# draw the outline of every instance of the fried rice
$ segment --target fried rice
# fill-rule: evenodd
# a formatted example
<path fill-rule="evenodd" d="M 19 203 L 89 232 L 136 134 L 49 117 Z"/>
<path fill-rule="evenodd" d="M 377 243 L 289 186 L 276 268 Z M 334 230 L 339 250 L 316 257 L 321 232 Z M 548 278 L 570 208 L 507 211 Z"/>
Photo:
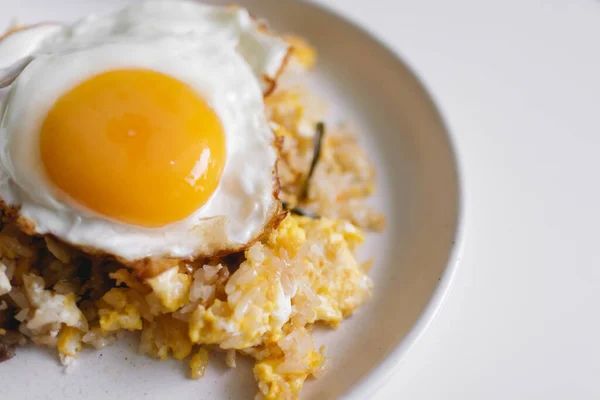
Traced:
<path fill-rule="evenodd" d="M 84 348 L 102 348 L 116 341 L 122 331 L 139 332 L 139 351 L 153 358 L 187 360 L 191 379 L 202 378 L 213 351 L 225 351 L 227 365 L 235 369 L 237 356 L 255 359 L 254 374 L 258 384 L 258 399 L 296 399 L 305 380 L 322 376 L 327 368 L 325 347 L 316 345 L 310 329 L 318 323 L 335 328 L 371 296 L 372 283 L 367 274 L 370 262 L 358 262 L 355 252 L 364 239 L 364 231 L 382 231 L 385 221 L 384 216 L 367 206 L 366 201 L 375 189 L 375 170 L 349 128 L 320 125 L 322 137 L 315 137 L 324 114 L 319 100 L 298 83 L 317 59 L 314 50 L 298 37 L 287 37 L 293 48 L 293 58 L 287 74 L 294 74 L 293 79 L 282 78 L 276 91 L 265 100 L 274 133 L 280 138 L 278 171 L 281 185 L 281 199 L 291 212 L 269 236 L 240 253 L 213 259 L 179 263 L 154 277 L 141 277 L 117 262 L 96 258 L 50 238 L 28 236 L 4 218 L 0 236 L 0 362 L 13 357 L 16 347 L 31 343 L 55 348 L 62 365 L 70 366 Z"/>

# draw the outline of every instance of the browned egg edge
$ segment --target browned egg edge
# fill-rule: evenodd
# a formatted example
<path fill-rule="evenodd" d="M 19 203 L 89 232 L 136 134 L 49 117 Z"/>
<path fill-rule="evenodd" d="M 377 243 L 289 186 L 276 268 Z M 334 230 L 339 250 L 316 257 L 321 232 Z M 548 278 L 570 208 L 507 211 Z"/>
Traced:
<path fill-rule="evenodd" d="M 144 279 L 151 278 L 180 263 L 218 258 L 243 251 L 258 241 L 264 240 L 281 222 L 288 215 L 278 198 L 278 183 L 274 188 L 273 193 L 275 201 L 266 224 L 261 231 L 245 244 L 230 246 L 209 254 L 197 253 L 187 257 L 149 257 L 133 260 L 126 259 L 91 246 L 79 245 L 67 242 L 52 234 L 38 234 L 35 229 L 36 223 L 20 214 L 20 206 L 9 206 L 0 197 L 0 214 L 4 223 L 11 223 L 15 225 L 24 233 L 33 237 L 49 237 L 58 242 L 82 252 L 90 257 L 106 261 L 115 261 L 135 271 L 137 276 Z M 278 178 L 274 175 L 274 179 L 278 182 Z"/>

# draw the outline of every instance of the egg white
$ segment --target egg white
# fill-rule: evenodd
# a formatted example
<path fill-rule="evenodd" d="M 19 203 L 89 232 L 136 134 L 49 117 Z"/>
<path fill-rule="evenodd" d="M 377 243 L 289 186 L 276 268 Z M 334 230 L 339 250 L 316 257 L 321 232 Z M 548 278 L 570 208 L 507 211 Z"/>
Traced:
<path fill-rule="evenodd" d="M 267 43 L 279 39 L 269 36 L 246 43 L 244 37 L 262 34 L 255 29 L 252 34 L 241 32 L 239 28 L 253 22 L 242 9 L 208 7 L 193 3 L 158 1 L 134 6 L 111 16 L 83 20 L 58 32 L 54 31 L 37 47 L 32 60 L 12 84 L 5 105 L 0 126 L 0 198 L 6 205 L 18 207 L 21 216 L 31 221 L 37 234 L 51 234 L 68 243 L 106 253 L 131 261 L 149 257 L 191 258 L 234 250 L 252 241 L 279 211 L 281 203 L 275 198 L 274 168 L 277 156 L 273 144 L 274 137 L 264 112 L 262 74 L 280 67 L 288 49 L 278 41 L 272 47 Z M 227 158 L 219 186 L 208 202 L 186 219 L 160 228 L 147 228 L 126 224 L 95 214 L 72 201 L 56 190 L 45 175 L 39 152 L 39 132 L 45 116 L 60 96 L 92 76 L 112 70 L 133 68 L 154 70 L 173 77 L 187 84 L 204 98 L 220 118 L 225 133 Z M 263 51 L 251 51 L 256 43 Z M 208 14 L 210 23 L 201 23 Z M 0 41 L 0 59 L 4 53 Z M 278 54 L 280 62 L 275 61 L 274 52 Z"/>
<path fill-rule="evenodd" d="M 264 92 L 269 92 L 287 58 L 289 51 L 289 45 L 279 37 L 270 34 L 243 8 L 233 6 L 221 7 L 205 5 L 197 1 L 152 0 L 138 2 L 111 14 L 100 16 L 92 15 L 70 25 L 42 24 L 14 33 L 0 43 L 0 69 L 14 64 L 26 57 L 59 51 L 83 49 L 96 44 L 109 43 L 143 38 L 154 39 L 169 37 L 188 38 L 195 41 L 201 41 L 235 49 L 245 60 L 250 67 Z"/>

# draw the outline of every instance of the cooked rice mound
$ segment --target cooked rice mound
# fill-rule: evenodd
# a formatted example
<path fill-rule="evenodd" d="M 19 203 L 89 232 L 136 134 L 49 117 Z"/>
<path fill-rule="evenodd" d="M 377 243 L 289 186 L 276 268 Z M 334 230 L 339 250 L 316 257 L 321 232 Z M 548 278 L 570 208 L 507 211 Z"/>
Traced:
<path fill-rule="evenodd" d="M 314 154 L 314 146 L 317 121 L 323 121 L 327 106 L 305 87 L 301 73 L 305 65 L 312 65 L 314 55 L 308 49 L 293 52 L 309 59 L 296 62 L 280 80 L 278 89 L 265 100 L 272 126 L 277 136 L 282 138 L 278 171 L 282 192 L 280 198 L 291 207 L 299 207 L 316 215 L 346 220 L 365 230 L 381 232 L 385 227 L 385 216 L 367 205 L 367 200 L 375 191 L 375 170 L 366 153 L 353 135 L 351 126 L 344 124 L 337 126 L 327 126 L 320 152 L 319 160 L 312 176 L 308 177 Z M 296 39 L 290 43 L 303 44 L 302 40 Z M 303 194 L 305 188 L 309 189 Z"/>
<path fill-rule="evenodd" d="M 203 377 L 212 351 L 225 351 L 227 366 L 236 367 L 236 355 L 255 359 L 254 374 L 259 387 L 257 399 L 296 399 L 306 378 L 322 376 L 326 370 L 325 348 L 316 346 L 311 330 L 315 323 L 336 327 L 370 297 L 372 284 L 367 272 L 370 262 L 358 263 L 355 252 L 364 239 L 364 230 L 382 230 L 384 217 L 364 204 L 374 189 L 374 171 L 364 152 L 348 130 L 327 128 L 314 174 L 309 172 L 314 152 L 315 126 L 322 116 L 318 101 L 294 84 L 286 84 L 285 76 L 278 88 L 266 101 L 273 128 L 281 139 L 279 171 L 282 187 L 281 198 L 292 211 L 269 236 L 240 253 L 214 259 L 177 263 L 154 277 L 142 277 L 118 262 L 93 257 L 49 237 L 41 238 L 26 235 L 5 218 L 0 234 L 0 362 L 12 357 L 16 346 L 31 343 L 56 348 L 62 365 L 70 366 L 84 348 L 101 348 L 114 342 L 123 331 L 139 332 L 139 351 L 157 359 L 173 358 L 188 361 L 190 378 Z M 300 38 L 288 38 L 294 46 L 293 73 L 303 72 L 315 62 L 315 52 Z"/>

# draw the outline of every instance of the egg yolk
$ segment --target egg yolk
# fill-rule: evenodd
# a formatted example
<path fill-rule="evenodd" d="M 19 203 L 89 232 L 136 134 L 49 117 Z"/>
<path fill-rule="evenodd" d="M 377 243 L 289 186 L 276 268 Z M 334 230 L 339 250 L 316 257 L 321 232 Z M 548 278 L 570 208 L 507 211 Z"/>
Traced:
<path fill-rule="evenodd" d="M 63 192 L 78 203 L 95 212 L 121 222 L 148 227 L 159 227 L 183 219 L 205 204 L 217 188 L 226 158 L 225 136 L 219 118 L 206 101 L 187 85 L 169 76 L 151 70 L 115 70 L 92 77 L 62 95 L 49 111 L 43 123 L 40 134 L 41 159 L 50 180 Z"/>

